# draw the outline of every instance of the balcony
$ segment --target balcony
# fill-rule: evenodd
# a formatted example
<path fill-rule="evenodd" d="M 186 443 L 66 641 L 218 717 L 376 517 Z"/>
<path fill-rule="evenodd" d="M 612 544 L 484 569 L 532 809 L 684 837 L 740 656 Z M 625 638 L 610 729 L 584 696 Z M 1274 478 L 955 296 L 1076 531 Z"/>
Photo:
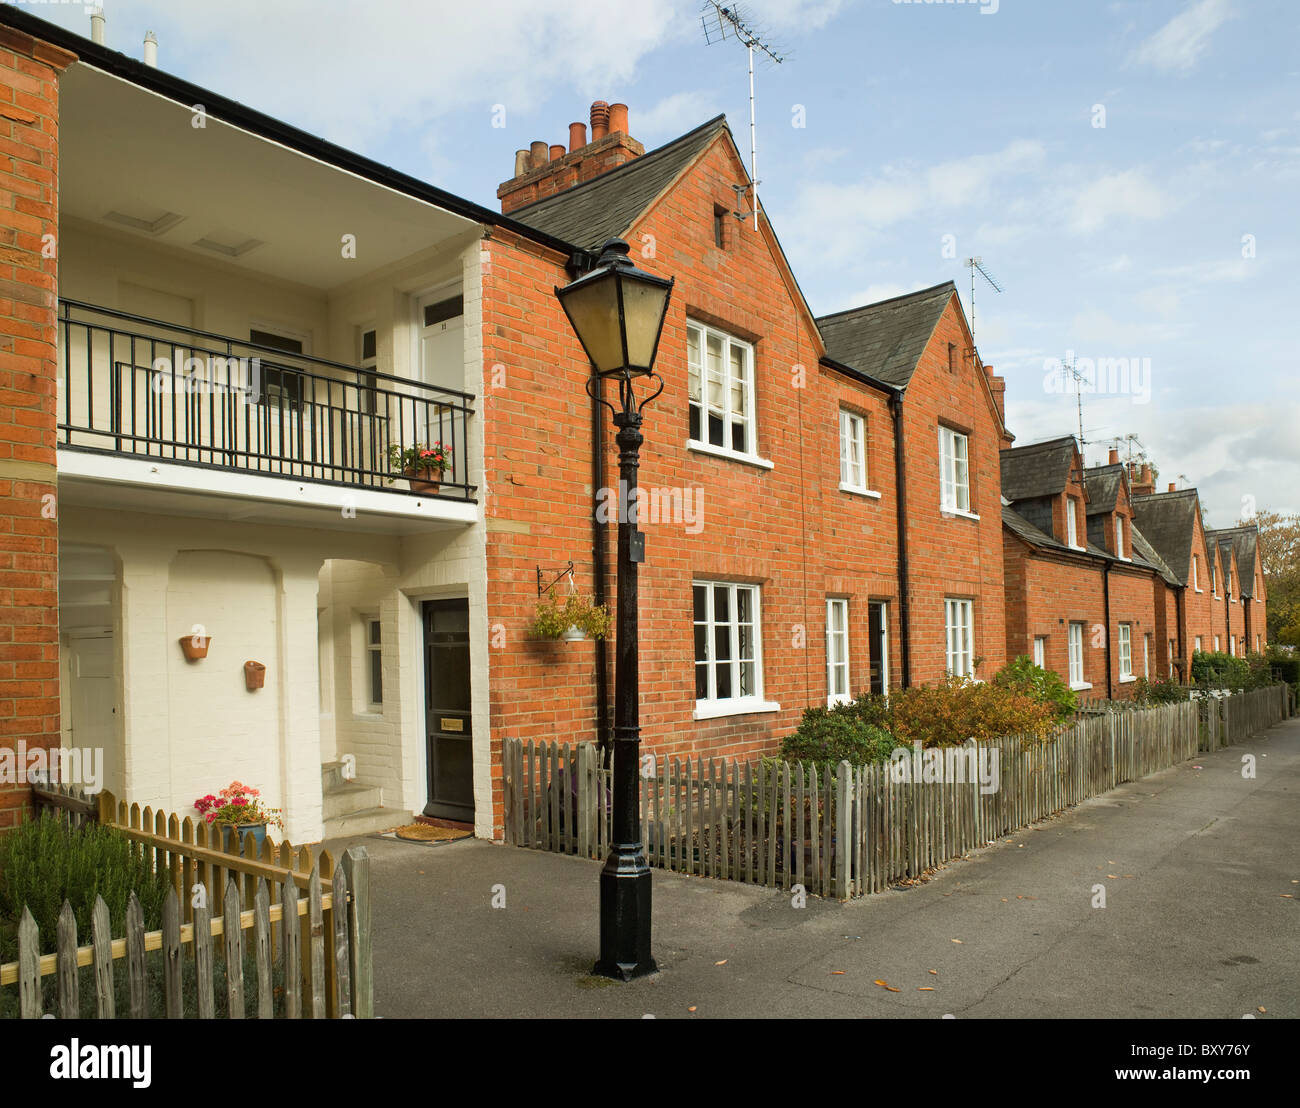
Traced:
<path fill-rule="evenodd" d="M 59 301 L 60 373 L 58 407 L 60 470 L 88 478 L 110 473 L 142 473 L 141 482 L 206 490 L 210 493 L 334 509 L 350 505 L 362 512 L 467 522 L 476 517 L 475 486 L 468 481 L 467 433 L 473 396 L 416 381 L 65 299 Z M 451 447 L 451 463 L 437 492 L 414 491 L 389 462 L 390 447 L 407 447 L 437 441 Z M 123 461 L 124 467 L 105 466 L 104 454 Z"/>

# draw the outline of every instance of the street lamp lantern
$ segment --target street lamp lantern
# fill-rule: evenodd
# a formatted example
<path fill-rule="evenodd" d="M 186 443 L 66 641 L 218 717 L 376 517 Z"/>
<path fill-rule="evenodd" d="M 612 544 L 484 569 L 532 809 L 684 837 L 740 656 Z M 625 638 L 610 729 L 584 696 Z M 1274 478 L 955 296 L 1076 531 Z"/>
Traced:
<path fill-rule="evenodd" d="M 638 530 L 632 505 L 636 503 L 643 408 L 664 389 L 661 378 L 655 391 L 638 401 L 633 382 L 651 376 L 674 281 L 638 270 L 630 260 L 628 243 L 613 238 L 606 243 L 594 269 L 555 293 L 596 372 L 586 382 L 587 393 L 611 410 L 619 453 L 620 495 L 627 498 L 618 515 L 618 567 L 615 637 L 616 665 L 614 699 L 612 802 L 612 844 L 600 877 L 600 955 L 594 969 L 597 974 L 627 981 L 654 972 L 657 968 L 651 953 L 651 875 L 642 841 L 640 816 L 638 566 L 644 559 L 644 537 Z M 618 404 L 611 403 L 602 393 L 606 378 L 617 382 Z"/>
<path fill-rule="evenodd" d="M 673 282 L 637 268 L 630 260 L 628 243 L 618 239 L 611 239 L 605 243 L 595 268 L 556 293 L 573 328 L 600 377 L 626 376 L 635 377 L 651 375 Z"/>

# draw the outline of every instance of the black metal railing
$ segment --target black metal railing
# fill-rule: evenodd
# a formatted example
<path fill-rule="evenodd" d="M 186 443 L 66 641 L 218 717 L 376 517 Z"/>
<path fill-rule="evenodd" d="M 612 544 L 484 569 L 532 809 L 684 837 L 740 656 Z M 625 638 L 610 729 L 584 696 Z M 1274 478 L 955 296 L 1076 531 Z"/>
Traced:
<path fill-rule="evenodd" d="M 474 396 L 417 381 L 61 298 L 59 303 L 60 353 L 59 442 L 60 446 L 330 484 L 410 492 L 407 480 L 390 462 L 390 449 L 439 442 L 451 448 L 451 467 L 443 473 L 438 496 L 473 501 L 476 487 L 468 482 L 466 438 Z"/>

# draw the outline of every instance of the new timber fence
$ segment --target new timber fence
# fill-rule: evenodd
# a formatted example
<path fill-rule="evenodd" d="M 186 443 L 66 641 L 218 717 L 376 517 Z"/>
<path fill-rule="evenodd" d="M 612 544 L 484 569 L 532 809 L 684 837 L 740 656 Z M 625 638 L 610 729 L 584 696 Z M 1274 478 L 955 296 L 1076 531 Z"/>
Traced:
<path fill-rule="evenodd" d="M 642 838 L 650 864 L 670 871 L 726 879 L 847 899 L 906 881 L 1002 836 L 1125 783 L 1241 739 L 1286 717 L 1286 688 L 1282 686 L 1211 701 L 1185 702 L 1081 716 L 1047 740 L 1018 736 L 904 754 L 890 762 L 854 767 L 842 761 L 835 770 L 768 759 L 747 762 L 714 758 L 647 758 L 641 774 Z M 597 859 L 605 857 L 611 841 L 611 769 L 608 756 L 594 745 L 508 741 L 505 746 L 505 838 L 512 845 Z"/>
<path fill-rule="evenodd" d="M 18 928 L 18 961 L 0 966 L 0 993 L 17 988 L 19 1015 L 37 1019 L 50 1007 L 61 1019 L 88 1015 L 80 989 L 94 989 L 94 1015 L 99 1018 L 218 1017 L 311 1018 L 374 1016 L 369 856 L 363 846 L 347 850 L 337 867 L 328 850 L 313 858 L 310 848 L 222 835 L 214 825 L 116 801 L 109 793 L 100 793 L 96 803 L 63 787 L 35 786 L 37 809 L 52 809 L 79 825 L 95 805 L 98 822 L 115 826 L 133 845 L 149 872 L 167 881 L 160 929 L 147 931 L 139 897 L 131 892 L 123 935 L 110 934 L 108 906 L 98 896 L 93 909 L 90 942 L 80 946 L 73 910 L 66 900 L 58 920 L 54 952 L 43 953 L 36 923 L 25 907 Z"/>

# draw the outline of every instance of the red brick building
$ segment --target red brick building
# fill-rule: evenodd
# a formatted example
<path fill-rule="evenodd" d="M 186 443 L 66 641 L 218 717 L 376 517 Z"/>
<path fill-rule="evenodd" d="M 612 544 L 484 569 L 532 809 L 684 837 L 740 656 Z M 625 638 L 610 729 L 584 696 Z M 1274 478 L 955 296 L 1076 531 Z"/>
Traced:
<path fill-rule="evenodd" d="M 651 152 L 631 136 L 627 107 L 598 101 L 564 144 L 533 143 L 498 190 L 500 213 L 443 192 L 6 6 L 0 9 L 0 116 L 4 117 L 0 366 L 0 746 L 104 746 L 112 788 L 141 803 L 178 810 L 198 782 L 221 772 L 260 782 L 286 811 L 295 841 L 393 823 L 396 813 L 456 814 L 486 838 L 501 831 L 501 752 L 506 739 L 585 740 L 605 734 L 614 667 L 607 643 L 539 641 L 528 632 L 541 588 L 558 581 L 607 604 L 613 599 L 618 472 L 607 413 L 583 391 L 592 371 L 554 292 L 591 268 L 607 238 L 624 238 L 641 268 L 676 279 L 656 365 L 664 390 L 646 410 L 641 471 L 641 711 L 648 750 L 749 756 L 774 750 L 805 708 L 959 674 L 988 678 L 1011 657 L 1027 652 L 1095 695 L 1127 696 L 1137 675 L 1186 670 L 1195 637 L 1262 643 L 1264 594 L 1252 529 L 1203 533 L 1195 494 L 1155 494 L 1116 463 L 1086 471 L 1072 438 L 1013 449 L 1000 380 L 981 360 L 952 282 L 820 318 L 813 316 L 765 213 L 745 214 L 748 173 L 722 116 Z M 272 368 L 230 421 L 200 395 L 166 422 L 134 401 L 161 342 L 185 347 L 204 371 L 236 349 L 257 352 Z M 454 442 L 454 465 L 430 491 L 387 457 L 420 436 Z M 198 619 L 216 622 L 213 659 L 191 666 L 176 645 Z M 14 819 L 27 791 L 0 781 L 0 827 Z M 338 210 L 356 222 L 361 253 L 336 249 Z M 236 665 L 271 658 L 264 689 L 246 688 Z M 116 164 L 141 132 L 151 140 Z"/>

